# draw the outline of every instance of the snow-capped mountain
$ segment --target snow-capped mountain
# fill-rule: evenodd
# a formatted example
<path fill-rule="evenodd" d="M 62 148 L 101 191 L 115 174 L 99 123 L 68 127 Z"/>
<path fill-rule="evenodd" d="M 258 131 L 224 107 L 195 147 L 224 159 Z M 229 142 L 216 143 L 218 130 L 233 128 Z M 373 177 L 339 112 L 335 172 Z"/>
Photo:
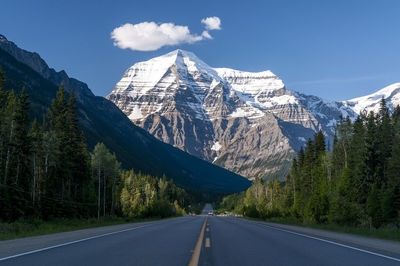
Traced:
<path fill-rule="evenodd" d="M 332 135 L 334 126 L 340 115 L 356 116 L 353 110 L 342 103 L 327 101 L 315 96 L 310 96 L 287 90 L 283 82 L 270 71 L 254 73 L 224 68 L 212 68 L 190 52 L 177 50 L 168 54 L 135 64 L 126 71 L 111 93 L 106 97 L 117 105 L 131 120 L 135 124 L 145 129 L 159 139 L 194 155 L 250 178 L 276 176 L 283 178 L 287 172 L 293 155 L 317 130 L 323 130 L 327 136 Z"/>
<path fill-rule="evenodd" d="M 394 107 L 400 105 L 400 83 L 395 83 L 388 86 L 372 94 L 356 98 L 343 102 L 343 104 L 350 108 L 359 115 L 362 112 L 366 112 L 368 113 L 372 111 L 376 113 L 379 109 L 381 100 L 383 97 L 386 101 L 390 111 L 393 111 Z"/>

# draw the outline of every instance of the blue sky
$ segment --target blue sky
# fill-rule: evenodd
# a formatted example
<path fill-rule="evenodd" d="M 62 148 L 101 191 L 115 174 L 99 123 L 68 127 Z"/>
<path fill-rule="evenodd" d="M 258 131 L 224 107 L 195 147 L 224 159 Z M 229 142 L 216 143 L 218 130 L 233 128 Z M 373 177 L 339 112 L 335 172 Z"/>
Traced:
<path fill-rule="evenodd" d="M 289 89 L 315 95 L 334 100 L 342 100 L 368 94 L 395 82 L 400 82 L 400 1 L 395 0 L 365 1 L 348 0 L 324 1 L 293 0 L 261 1 L 171 1 L 83 1 L 41 0 L 35 1 L 3 0 L 1 4 L 0 33 L 24 49 L 37 52 L 57 71 L 64 69 L 69 75 L 87 83 L 95 94 L 104 96 L 110 92 L 125 70 L 136 62 L 146 60 L 179 48 L 191 51 L 211 66 L 216 67 L 227 67 L 248 71 L 261 71 L 269 69 L 281 78 Z M 188 27 L 192 35 L 200 36 L 205 29 L 202 18 L 218 16 L 221 21 L 221 29 L 208 31 L 214 39 L 205 39 L 189 44 L 180 44 L 173 46 L 166 46 L 154 51 L 133 51 L 129 49 L 121 49 L 113 45 L 111 33 L 114 29 L 127 23 L 136 24 L 144 22 L 169 23 Z"/>

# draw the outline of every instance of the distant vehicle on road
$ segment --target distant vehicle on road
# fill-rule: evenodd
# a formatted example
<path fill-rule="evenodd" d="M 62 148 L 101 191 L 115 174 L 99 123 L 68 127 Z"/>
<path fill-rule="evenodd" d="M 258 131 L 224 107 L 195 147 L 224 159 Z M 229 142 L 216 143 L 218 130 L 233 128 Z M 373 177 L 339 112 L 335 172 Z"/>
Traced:
<path fill-rule="evenodd" d="M 208 215 L 213 216 L 214 216 L 214 215 L 213 211 L 209 211 L 208 214 Z"/>

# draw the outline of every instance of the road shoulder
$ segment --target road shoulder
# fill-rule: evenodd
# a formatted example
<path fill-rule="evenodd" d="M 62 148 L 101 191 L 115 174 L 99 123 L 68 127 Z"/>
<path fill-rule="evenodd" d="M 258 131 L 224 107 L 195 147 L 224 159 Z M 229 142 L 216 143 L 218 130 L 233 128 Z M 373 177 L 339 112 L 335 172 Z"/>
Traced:
<path fill-rule="evenodd" d="M 334 242 L 339 244 L 346 245 L 356 248 L 378 253 L 384 255 L 400 259 L 400 243 L 395 241 L 385 240 L 365 237 L 348 234 L 329 231 L 304 227 L 289 225 L 268 222 L 248 220 L 257 223 L 270 227 L 275 228 L 280 230 L 284 230 L 312 237 Z"/>

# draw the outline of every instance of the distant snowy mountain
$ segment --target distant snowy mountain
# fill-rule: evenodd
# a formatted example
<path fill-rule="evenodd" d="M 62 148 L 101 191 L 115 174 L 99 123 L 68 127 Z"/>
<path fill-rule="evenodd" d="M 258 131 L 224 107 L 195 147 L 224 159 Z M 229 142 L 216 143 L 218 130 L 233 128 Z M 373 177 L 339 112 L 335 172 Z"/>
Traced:
<path fill-rule="evenodd" d="M 287 90 L 283 82 L 269 70 L 255 73 L 223 68 L 212 68 L 190 52 L 177 50 L 141 63 L 137 63 L 128 69 L 107 98 L 114 102 L 130 119 L 134 124 L 143 128 L 159 139 L 194 155 L 250 178 L 259 177 L 267 178 L 274 177 L 284 178 L 291 164 L 291 159 L 301 146 L 319 130 L 323 130 L 328 138 L 334 133 L 333 129 L 340 115 L 355 117 L 356 113 L 344 103 L 328 101 L 315 96 L 311 96 Z"/>
<path fill-rule="evenodd" d="M 381 99 L 383 98 L 385 99 L 390 110 L 393 111 L 393 107 L 400 105 L 400 83 L 395 83 L 380 90 L 375 93 L 369 95 L 356 98 L 343 102 L 343 104 L 350 108 L 358 114 L 365 112 L 369 113 L 370 111 L 377 112 L 379 109 Z"/>

